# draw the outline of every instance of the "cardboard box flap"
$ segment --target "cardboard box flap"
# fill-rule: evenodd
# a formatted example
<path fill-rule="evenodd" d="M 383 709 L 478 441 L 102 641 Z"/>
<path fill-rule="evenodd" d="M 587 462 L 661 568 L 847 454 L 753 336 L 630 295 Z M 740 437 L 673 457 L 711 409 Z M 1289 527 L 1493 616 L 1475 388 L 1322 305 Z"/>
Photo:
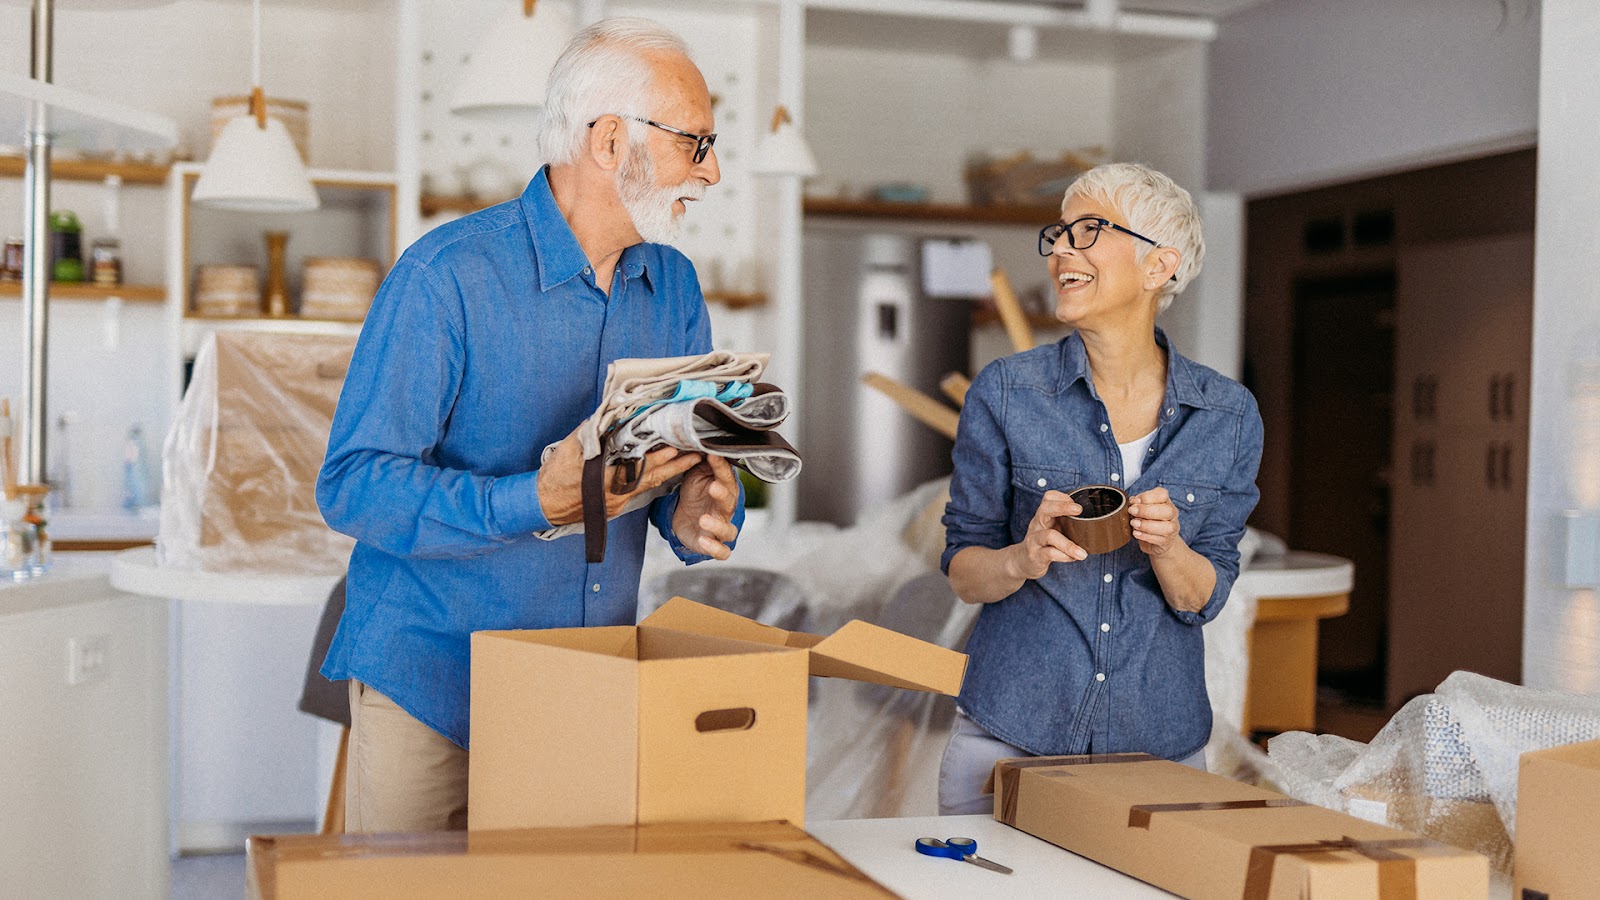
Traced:
<path fill-rule="evenodd" d="M 965 654 L 859 620 L 853 620 L 811 648 L 811 675 L 839 677 L 914 690 L 934 692 L 954 696 L 959 694 L 967 662 Z"/>
<path fill-rule="evenodd" d="M 895 896 L 825 845 L 788 822 L 622 826 L 408 834 L 293 835 L 252 836 L 247 843 L 248 895 L 261 900 L 294 900 L 301 897 L 422 898 L 468 894 L 474 897 L 527 897 L 556 892 L 566 896 L 745 897 L 755 894 L 875 898 Z"/>
<path fill-rule="evenodd" d="M 673 597 L 638 624 L 714 636 L 729 637 L 779 646 L 789 646 L 790 632 L 773 626 L 763 625 L 745 617 L 709 606 L 681 597 Z"/>
<path fill-rule="evenodd" d="M 811 675 L 838 677 L 915 690 L 928 691 L 954 696 L 959 693 L 967 662 L 967 655 L 860 620 L 853 620 L 827 638 L 765 625 L 735 614 L 676 596 L 640 622 L 645 625 L 811 650 Z"/>

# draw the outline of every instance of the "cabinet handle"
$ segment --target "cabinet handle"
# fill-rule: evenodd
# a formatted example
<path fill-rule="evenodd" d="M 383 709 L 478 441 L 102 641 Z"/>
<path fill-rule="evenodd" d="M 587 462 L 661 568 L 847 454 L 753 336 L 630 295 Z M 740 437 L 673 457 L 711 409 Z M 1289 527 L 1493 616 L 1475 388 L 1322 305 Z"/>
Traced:
<path fill-rule="evenodd" d="M 1489 382 L 1488 399 L 1489 415 L 1490 421 L 1499 421 L 1501 417 L 1501 405 L 1500 401 L 1501 387 L 1501 377 L 1497 374 L 1490 378 Z"/>
<path fill-rule="evenodd" d="M 1511 464 L 1513 447 L 1511 441 L 1502 442 L 1500 454 L 1500 471 L 1501 487 L 1508 491 L 1512 489 Z"/>
<path fill-rule="evenodd" d="M 1502 386 L 1503 396 L 1501 406 L 1507 421 L 1514 419 L 1514 413 L 1515 373 L 1506 373 L 1502 379 Z"/>
<path fill-rule="evenodd" d="M 1485 469 L 1486 486 L 1492 490 L 1498 486 L 1498 447 L 1491 442 L 1486 448 Z"/>

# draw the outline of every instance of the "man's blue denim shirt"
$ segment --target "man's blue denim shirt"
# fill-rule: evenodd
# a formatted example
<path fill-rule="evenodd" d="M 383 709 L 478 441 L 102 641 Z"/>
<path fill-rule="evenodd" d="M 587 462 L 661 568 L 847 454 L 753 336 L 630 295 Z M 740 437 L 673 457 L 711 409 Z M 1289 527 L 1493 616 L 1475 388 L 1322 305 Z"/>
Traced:
<path fill-rule="evenodd" d="M 1209 739 L 1212 716 L 1205 686 L 1202 626 L 1220 611 L 1238 574 L 1238 544 L 1259 494 L 1255 482 L 1264 432 L 1254 398 L 1244 387 L 1178 354 L 1158 328 L 1155 339 L 1168 351 L 1167 382 L 1157 430 L 1137 481 L 1122 486 L 1122 459 L 1104 405 L 1096 394 L 1080 335 L 995 361 L 974 379 L 963 406 L 955 448 L 943 567 L 965 546 L 1003 548 L 1020 541 L 1046 490 L 1068 491 L 1087 484 L 1116 484 L 1132 495 L 1165 486 L 1179 512 L 1181 536 L 1188 545 L 1211 561 L 1218 577 L 1211 598 L 1199 613 L 1176 611 L 1166 603 L 1148 559 L 1137 543 L 1075 563 L 1058 563 L 1004 600 L 984 605 L 967 646 L 970 662 L 958 704 L 974 721 L 999 739 L 1037 755 L 1141 751 L 1169 759 L 1182 759 L 1200 750 Z"/>
<path fill-rule="evenodd" d="M 360 679 L 460 746 L 468 746 L 469 636 L 475 630 L 621 625 L 634 623 L 646 527 L 652 521 L 684 561 L 706 559 L 680 545 L 670 529 L 677 493 L 610 522 L 605 562 L 588 565 L 582 535 L 544 542 L 530 535 L 551 526 L 541 511 L 536 480 L 541 450 L 569 433 L 598 406 L 608 363 L 620 358 L 693 356 L 713 349 L 706 310 L 693 265 L 671 247 L 645 243 L 623 251 L 609 296 L 597 287 L 588 260 L 557 207 L 543 170 L 520 197 L 438 227 L 408 249 L 385 280 L 365 321 L 340 398 L 317 488 L 318 503 L 329 526 L 358 540 L 350 561 L 346 609 L 321 672 L 330 679 Z M 743 524 L 743 496 L 733 522 Z"/>

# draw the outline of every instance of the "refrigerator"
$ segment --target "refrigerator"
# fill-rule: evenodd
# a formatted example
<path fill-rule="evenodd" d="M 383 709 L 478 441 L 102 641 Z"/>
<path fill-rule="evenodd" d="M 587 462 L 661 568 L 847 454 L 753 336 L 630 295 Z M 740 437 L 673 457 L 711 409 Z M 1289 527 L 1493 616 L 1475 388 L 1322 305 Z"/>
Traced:
<path fill-rule="evenodd" d="M 938 381 L 949 372 L 968 373 L 972 297 L 931 296 L 924 288 L 923 243 L 942 239 L 882 230 L 867 230 L 845 223 L 808 223 L 804 235 L 804 403 L 799 412 L 805 464 L 797 485 L 797 517 L 803 521 L 825 521 L 848 527 L 868 512 L 924 483 L 950 474 L 952 442 L 915 419 L 881 393 L 861 383 L 861 375 L 874 370 L 943 400 Z"/>

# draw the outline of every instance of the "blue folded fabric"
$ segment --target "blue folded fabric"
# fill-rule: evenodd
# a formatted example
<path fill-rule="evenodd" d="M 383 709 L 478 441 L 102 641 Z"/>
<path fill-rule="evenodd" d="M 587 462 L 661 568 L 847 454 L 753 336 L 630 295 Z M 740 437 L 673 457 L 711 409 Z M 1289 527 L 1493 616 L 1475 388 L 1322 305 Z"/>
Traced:
<path fill-rule="evenodd" d="M 664 404 L 690 401 L 705 398 L 713 398 L 725 403 L 733 404 L 750 396 L 753 389 L 751 384 L 737 381 L 720 384 L 710 381 L 686 380 L 678 383 L 675 392 L 671 395 L 648 403 L 638 408 L 628 419 L 635 418 L 656 406 Z"/>

